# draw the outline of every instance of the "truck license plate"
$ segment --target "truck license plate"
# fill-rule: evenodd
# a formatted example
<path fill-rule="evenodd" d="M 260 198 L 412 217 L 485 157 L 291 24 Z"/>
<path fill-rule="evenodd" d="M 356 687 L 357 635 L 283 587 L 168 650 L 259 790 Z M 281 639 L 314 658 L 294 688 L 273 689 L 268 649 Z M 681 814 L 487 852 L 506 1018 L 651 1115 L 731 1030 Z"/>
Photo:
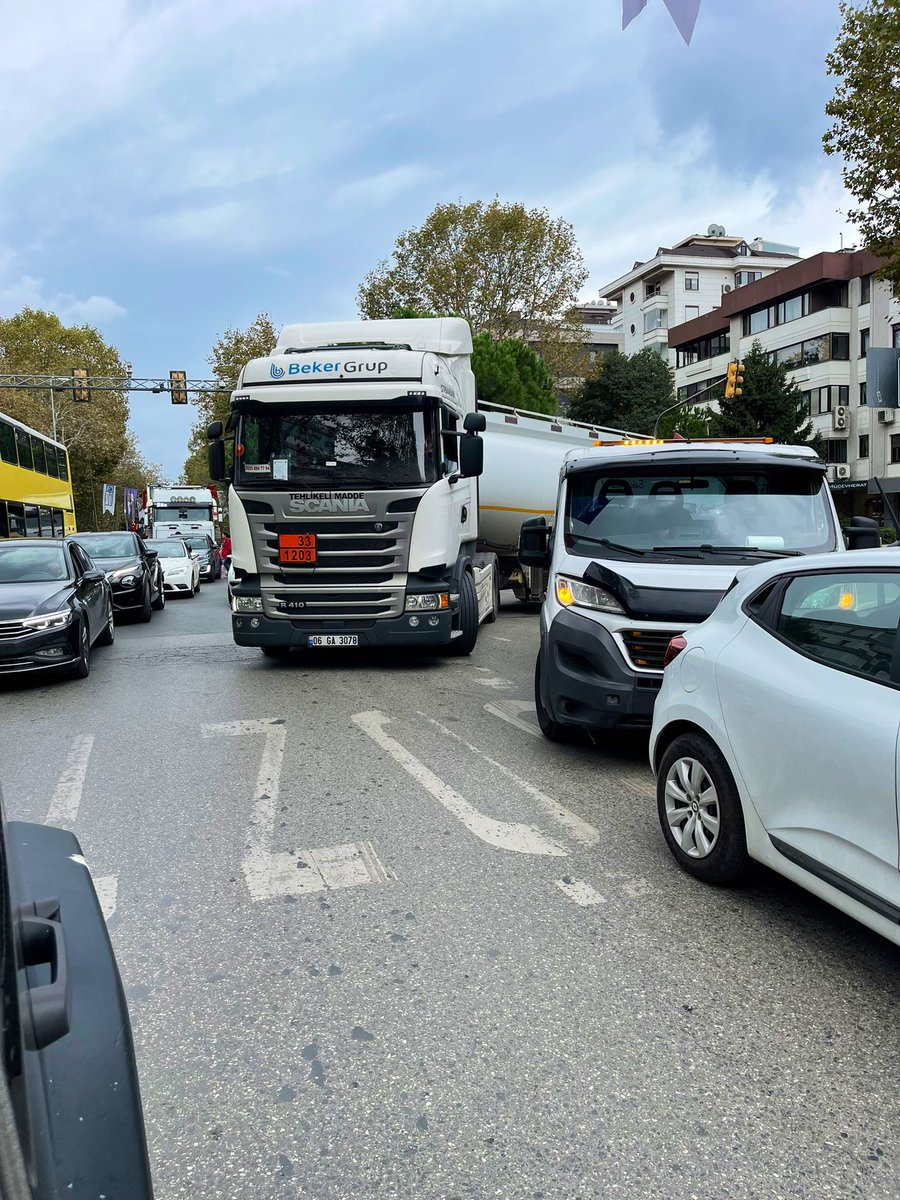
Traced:
<path fill-rule="evenodd" d="M 281 532 L 278 536 L 278 556 L 280 565 L 297 566 L 315 566 L 317 559 L 317 548 L 316 535 L 311 533 L 286 534 Z"/>
<path fill-rule="evenodd" d="M 358 635 L 309 635 L 307 639 L 307 644 L 309 648 L 332 647 L 356 647 L 359 643 Z"/>

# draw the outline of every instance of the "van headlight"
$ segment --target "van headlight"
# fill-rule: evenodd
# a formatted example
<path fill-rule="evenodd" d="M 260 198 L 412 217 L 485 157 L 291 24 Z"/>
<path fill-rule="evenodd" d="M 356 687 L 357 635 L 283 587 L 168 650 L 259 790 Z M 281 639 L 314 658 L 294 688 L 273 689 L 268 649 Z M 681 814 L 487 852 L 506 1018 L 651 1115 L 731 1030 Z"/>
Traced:
<path fill-rule="evenodd" d="M 582 580 L 558 574 L 555 578 L 555 592 L 558 603 L 564 607 L 580 607 L 625 616 L 625 610 L 613 594 L 606 589 L 589 584 Z"/>

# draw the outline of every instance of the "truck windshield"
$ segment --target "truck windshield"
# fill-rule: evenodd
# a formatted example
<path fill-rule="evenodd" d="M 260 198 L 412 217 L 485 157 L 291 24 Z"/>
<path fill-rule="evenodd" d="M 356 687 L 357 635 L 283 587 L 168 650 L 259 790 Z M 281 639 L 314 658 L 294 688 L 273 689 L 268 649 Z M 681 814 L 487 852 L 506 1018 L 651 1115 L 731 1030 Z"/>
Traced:
<path fill-rule="evenodd" d="M 638 550 L 651 558 L 654 552 L 719 553 L 733 550 L 736 557 L 753 553 L 822 552 L 836 548 L 835 532 L 821 474 L 809 470 L 780 467 L 702 464 L 677 470 L 659 465 L 632 473 L 580 472 L 569 476 L 565 531 L 566 546 L 572 554 L 597 557 L 597 542 L 616 543 L 622 552 Z"/>
<path fill-rule="evenodd" d="M 154 522 L 161 523 L 211 521 L 211 511 L 209 506 L 180 507 L 157 507 L 154 512 Z"/>
<path fill-rule="evenodd" d="M 440 477 L 433 411 L 417 407 L 344 405 L 323 410 L 311 406 L 298 410 L 243 414 L 236 445 L 237 480 L 243 484 L 281 482 L 293 487 L 312 488 L 353 485 L 377 488 L 431 483 Z"/>

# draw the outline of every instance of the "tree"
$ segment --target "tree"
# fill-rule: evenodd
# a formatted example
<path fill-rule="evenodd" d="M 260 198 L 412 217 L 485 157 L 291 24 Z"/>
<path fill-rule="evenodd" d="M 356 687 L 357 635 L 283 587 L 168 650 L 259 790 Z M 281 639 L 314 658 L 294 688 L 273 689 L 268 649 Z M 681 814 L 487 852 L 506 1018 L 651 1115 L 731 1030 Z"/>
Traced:
<path fill-rule="evenodd" d="M 207 426 L 216 419 L 226 423 L 230 412 L 231 393 L 236 387 L 241 368 L 252 359 L 269 355 L 277 340 L 277 333 L 269 314 L 260 313 L 245 330 L 229 329 L 217 340 L 208 359 L 214 378 L 221 383 L 221 390 L 200 395 L 197 400 L 198 418 L 189 440 L 189 454 L 183 470 L 182 481 L 187 484 L 201 486 L 209 483 L 207 455 Z"/>
<path fill-rule="evenodd" d="M 848 220 L 858 227 L 867 248 L 887 260 L 879 274 L 896 283 L 900 282 L 900 139 L 897 134 L 897 82 L 900 77 L 900 0 L 868 0 L 861 5 L 842 0 L 840 7 L 843 23 L 833 50 L 826 58 L 827 72 L 840 80 L 824 111 L 834 122 L 823 138 L 825 152 L 844 157 L 843 180 L 857 205 L 847 213 Z"/>
<path fill-rule="evenodd" d="M 68 389 L 55 391 L 58 440 L 64 443 L 69 451 L 76 517 L 80 528 L 93 527 L 98 488 L 105 482 L 113 482 L 113 473 L 128 449 L 128 400 L 126 392 L 93 392 L 90 403 L 74 402 Z M 116 349 L 108 344 L 92 325 L 64 326 L 55 314 L 26 308 L 11 317 L 0 320 L 0 373 L 69 376 L 72 367 L 86 368 L 90 375 L 125 375 L 125 367 Z M 0 395 L 0 410 L 47 435 L 53 434 L 48 392 L 4 389 Z"/>
<path fill-rule="evenodd" d="M 657 436 L 665 439 L 672 438 L 677 434 L 686 439 L 709 437 L 712 414 L 708 408 L 686 404 L 661 417 L 659 423 Z"/>
<path fill-rule="evenodd" d="M 718 400 L 720 412 L 711 419 L 712 436 L 733 437 L 772 437 L 775 442 L 787 444 L 810 444 L 813 440 L 813 424 L 809 417 L 807 404 L 796 382 L 787 378 L 787 368 L 770 360 L 759 341 L 754 341 L 750 351 L 744 358 L 742 396 Z"/>
<path fill-rule="evenodd" d="M 662 411 L 674 403 L 674 376 L 671 368 L 661 356 L 648 347 L 628 357 L 617 351 L 604 355 L 600 362 L 599 372 L 585 383 L 569 407 L 569 416 L 576 420 L 651 436 L 657 418 Z"/>
<path fill-rule="evenodd" d="M 383 261 L 365 277 L 358 293 L 360 316 L 372 319 L 387 317 L 399 308 L 457 314 L 468 321 L 474 333 L 486 332 L 498 340 L 522 334 L 523 329 L 543 331 L 556 328 L 573 305 L 587 276 L 571 225 L 561 219 L 553 220 L 545 209 L 527 210 L 521 203 L 503 204 L 496 196 L 487 206 L 484 202 L 439 204 L 419 227 L 398 236 L 390 261 Z"/>
<path fill-rule="evenodd" d="M 476 378 L 478 399 L 520 409 L 551 414 L 556 412 L 557 403 L 552 378 L 546 365 L 532 348 L 516 337 L 495 341 L 486 333 L 478 333 L 473 340 L 472 368 Z"/>

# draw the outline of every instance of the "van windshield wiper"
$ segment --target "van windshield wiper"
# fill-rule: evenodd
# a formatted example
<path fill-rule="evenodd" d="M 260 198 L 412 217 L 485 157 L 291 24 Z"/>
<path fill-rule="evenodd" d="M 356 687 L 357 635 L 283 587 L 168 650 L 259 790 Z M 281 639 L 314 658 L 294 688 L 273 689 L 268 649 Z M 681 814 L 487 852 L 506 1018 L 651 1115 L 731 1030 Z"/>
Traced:
<path fill-rule="evenodd" d="M 802 556 L 803 552 L 798 550 L 778 549 L 749 546 L 720 546 L 707 543 L 681 546 L 658 546 L 653 548 L 654 552 L 701 551 L 714 554 L 764 554 L 779 557 L 785 557 Z"/>
<path fill-rule="evenodd" d="M 588 535 L 572 533 L 572 536 L 575 540 L 601 546 L 614 551 L 630 554 L 639 557 L 645 556 L 646 551 L 611 541 L 605 538 L 595 538 Z"/>

